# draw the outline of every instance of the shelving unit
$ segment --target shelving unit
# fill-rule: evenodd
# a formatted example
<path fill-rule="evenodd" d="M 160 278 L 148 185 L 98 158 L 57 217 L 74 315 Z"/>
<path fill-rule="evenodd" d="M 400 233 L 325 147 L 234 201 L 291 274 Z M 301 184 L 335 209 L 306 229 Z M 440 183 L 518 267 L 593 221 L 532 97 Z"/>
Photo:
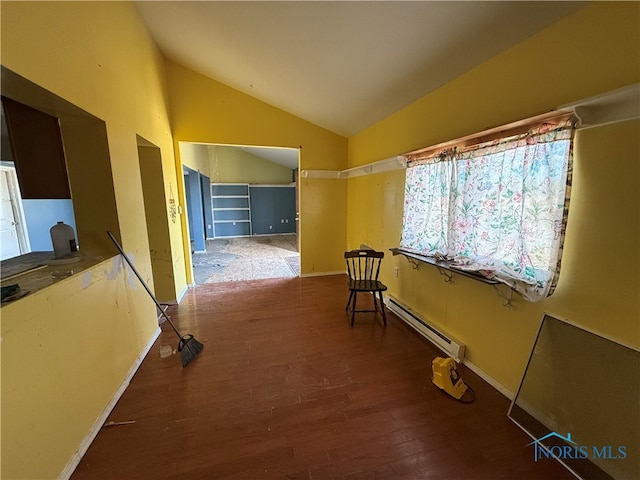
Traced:
<path fill-rule="evenodd" d="M 248 236 L 252 235 L 251 222 L 250 199 L 249 184 L 220 184 L 212 183 L 211 190 L 213 217 L 214 237 L 229 237 Z"/>
<path fill-rule="evenodd" d="M 492 286 L 499 297 L 503 298 L 503 306 L 510 309 L 514 290 L 510 287 L 497 280 L 484 277 L 479 273 L 471 271 L 466 271 L 455 267 L 452 260 L 440 260 L 411 252 L 411 251 L 400 248 L 391 248 L 390 250 L 394 256 L 399 255 L 405 256 L 414 269 L 418 269 L 419 264 L 423 263 L 434 266 L 438 269 L 439 273 L 445 277 L 445 283 L 453 283 L 453 274 L 458 274 L 465 277 L 473 279 Z M 498 288 L 503 285 L 507 290 L 506 294 Z"/>
<path fill-rule="evenodd" d="M 418 268 L 418 262 L 420 262 L 435 266 L 444 277 L 445 275 L 445 282 L 450 283 L 452 282 L 452 275 L 455 273 L 484 283 L 493 285 L 500 284 L 500 282 L 496 280 L 487 278 L 478 273 L 461 269 L 455 267 L 452 260 L 439 260 L 435 258 L 422 255 L 400 248 L 391 248 L 390 250 L 394 256 L 397 255 L 402 255 L 406 257 L 413 266 L 414 270 Z"/>

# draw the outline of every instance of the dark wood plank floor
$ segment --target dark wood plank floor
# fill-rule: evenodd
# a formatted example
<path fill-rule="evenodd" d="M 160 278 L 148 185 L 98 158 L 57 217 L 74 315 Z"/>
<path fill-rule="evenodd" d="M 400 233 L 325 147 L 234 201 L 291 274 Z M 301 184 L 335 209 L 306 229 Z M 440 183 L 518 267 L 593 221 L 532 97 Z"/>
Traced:
<path fill-rule="evenodd" d="M 508 400 L 463 366 L 460 370 L 463 379 L 476 391 L 476 402 L 465 405 L 440 392 L 431 382 L 431 360 L 442 353 L 402 324 L 392 313 L 385 329 L 379 316 L 358 313 L 354 329 L 344 309 L 347 297 L 345 276 L 322 277 L 278 279 L 205 285 L 191 289 L 179 306 L 170 308 L 168 313 L 183 332 L 192 332 L 206 347 L 197 359 L 183 370 L 177 355 L 160 359 L 160 345 L 175 345 L 177 338 L 167 325 L 107 421 L 136 423 L 103 427 L 76 470 L 72 479 L 399 479 L 570 479 L 574 478 L 554 460 L 534 461 L 529 438 L 507 418 Z"/>

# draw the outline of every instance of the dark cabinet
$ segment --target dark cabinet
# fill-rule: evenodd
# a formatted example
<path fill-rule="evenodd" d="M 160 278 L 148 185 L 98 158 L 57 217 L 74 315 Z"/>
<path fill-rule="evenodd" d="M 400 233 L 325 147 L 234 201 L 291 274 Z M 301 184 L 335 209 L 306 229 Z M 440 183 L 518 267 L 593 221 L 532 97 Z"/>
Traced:
<path fill-rule="evenodd" d="M 23 199 L 70 199 L 71 197 L 62 137 L 60 130 L 59 119 L 3 96 L 2 101 L 12 155 L 14 161 Z"/>

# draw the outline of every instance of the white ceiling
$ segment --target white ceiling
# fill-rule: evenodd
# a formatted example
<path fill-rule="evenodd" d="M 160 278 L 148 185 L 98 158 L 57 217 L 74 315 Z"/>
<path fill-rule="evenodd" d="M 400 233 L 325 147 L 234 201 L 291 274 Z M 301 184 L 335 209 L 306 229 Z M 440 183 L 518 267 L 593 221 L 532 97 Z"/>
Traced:
<path fill-rule="evenodd" d="M 136 5 L 160 49 L 169 59 L 308 121 L 346 137 L 355 134 L 583 6 L 586 2 L 540 1 L 329 1 L 138 1 Z"/>
<path fill-rule="evenodd" d="M 293 170 L 293 169 L 298 168 L 299 154 L 298 149 L 288 148 L 260 147 L 246 146 L 238 147 L 247 152 L 259 157 L 284 166 Z"/>

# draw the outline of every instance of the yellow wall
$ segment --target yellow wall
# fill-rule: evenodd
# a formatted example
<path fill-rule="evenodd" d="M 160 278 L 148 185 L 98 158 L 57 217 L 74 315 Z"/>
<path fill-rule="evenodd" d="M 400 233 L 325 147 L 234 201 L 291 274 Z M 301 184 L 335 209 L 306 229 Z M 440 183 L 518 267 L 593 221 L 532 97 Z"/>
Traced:
<path fill-rule="evenodd" d="M 1 478 L 56 478 L 68 463 L 150 339 L 155 335 L 157 324 L 155 308 L 145 291 L 108 260 L 85 274 L 80 274 L 2 308 L 2 447 Z M 176 185 L 172 139 L 167 111 L 164 64 L 133 6 L 123 2 L 3 2 L 1 6 L 1 59 L 4 66 L 105 121 L 118 214 L 119 228 L 125 250 L 132 254 L 144 279 L 152 281 L 136 136 L 139 135 L 160 148 L 165 183 Z M 186 285 L 180 224 L 169 221 L 175 292 L 181 291 Z"/>
<path fill-rule="evenodd" d="M 143 141 L 139 141 L 138 152 L 143 190 L 143 196 L 145 212 L 145 216 L 152 267 L 153 286 L 149 283 L 156 298 L 162 303 L 169 303 L 176 300 L 176 295 L 173 270 L 175 266 L 172 260 L 172 253 L 169 247 L 170 243 L 169 219 L 167 215 L 167 206 L 170 193 L 166 191 L 162 168 L 162 161 L 159 148 L 149 146 L 145 146 Z"/>
<path fill-rule="evenodd" d="M 157 327 L 142 287 L 136 284 L 120 257 L 113 257 L 78 275 L 71 277 L 2 308 L 2 446 L 0 479 L 53 479 L 58 477 L 75 455 L 77 450 L 131 368 L 133 362 L 153 336 Z"/>
<path fill-rule="evenodd" d="M 225 146 L 209 146 L 210 170 L 210 178 L 212 183 L 240 183 L 263 184 L 288 184 L 292 182 L 292 170 L 288 168 L 256 156 L 237 147 Z"/>
<path fill-rule="evenodd" d="M 639 272 L 636 266 L 640 263 L 638 221 L 640 217 L 638 157 L 640 141 L 638 121 L 632 121 L 581 131 L 576 134 L 573 193 L 560 282 L 554 295 L 538 303 L 529 303 L 515 297 L 512 309 L 506 309 L 492 287 L 456 275 L 454 285 L 446 284 L 436 269 L 425 265 L 414 271 L 404 257 L 387 257 L 383 277 L 394 295 L 467 344 L 467 358 L 512 392 L 517 387 L 543 312 L 547 311 L 633 345 L 640 346 Z M 637 2 L 618 3 L 596 2 L 510 49 L 349 139 L 349 166 L 360 165 L 548 111 L 560 105 L 638 82 L 640 57 L 640 8 Z M 399 244 L 404 182 L 403 171 L 354 178 L 348 181 L 347 248 L 364 243 L 385 251 Z M 399 266 L 399 277 L 393 277 L 393 265 Z M 366 208 L 375 201 L 377 208 Z"/>
<path fill-rule="evenodd" d="M 341 170 L 543 112 L 558 105 L 639 81 L 638 3 L 595 3 L 491 60 L 348 140 L 161 58 L 131 4 L 122 2 L 2 2 L 2 64 L 105 121 L 122 242 L 146 280 L 152 281 L 136 135 L 160 147 L 165 192 L 182 190 L 181 159 L 173 154 L 181 141 L 300 148 L 300 169 Z M 383 273 L 392 293 L 467 343 L 469 359 L 513 391 L 519 379 L 543 310 L 547 310 L 633 344 L 640 345 L 638 295 L 638 254 L 638 166 L 639 124 L 635 121 L 580 132 L 577 137 L 573 198 L 566 243 L 563 272 L 555 295 L 535 305 L 516 300 L 511 310 L 504 309 L 492 288 L 461 277 L 452 285 L 445 284 L 435 269 L 412 270 L 403 257 L 387 258 Z M 2 478 L 54 478 L 63 470 L 157 328 L 155 307 L 118 261 L 108 259 L 85 274 L 76 276 L 2 308 Z M 385 250 L 399 243 L 404 179 L 401 171 L 342 180 L 301 179 L 301 243 L 303 275 L 344 270 L 342 251 L 363 243 Z M 190 255 L 183 215 L 168 224 L 176 296 L 185 288 Z M 399 265 L 399 278 L 392 277 L 392 265 Z M 590 281 L 606 272 L 604 281 Z"/>
<path fill-rule="evenodd" d="M 161 149 L 165 184 L 175 184 L 174 154 L 167 109 L 167 97 L 163 61 L 133 6 L 124 2 L 2 2 L 2 64 L 21 75 L 106 122 L 111 164 L 124 246 L 133 251 L 148 252 L 143 209 L 131 209 L 142 202 L 142 192 L 137 155 L 136 133 Z M 186 283 L 183 262 L 181 229 L 177 222 L 171 225 L 171 247 L 173 259 L 176 291 L 180 292 Z"/>
<path fill-rule="evenodd" d="M 210 172 L 209 159 L 209 145 L 184 142 L 181 142 L 179 146 L 180 157 L 182 164 L 208 177 Z"/>
<path fill-rule="evenodd" d="M 171 117 L 176 147 L 181 142 L 300 148 L 300 168 L 338 170 L 346 169 L 347 151 L 347 142 L 345 138 L 310 123 L 174 63 L 166 62 L 171 103 Z M 346 197 L 346 183 L 342 181 L 330 181 L 319 179 L 305 179 L 300 182 L 300 217 L 301 271 L 303 275 L 327 272 L 344 271 L 343 253 L 346 233 L 346 215 L 344 204 Z"/>

